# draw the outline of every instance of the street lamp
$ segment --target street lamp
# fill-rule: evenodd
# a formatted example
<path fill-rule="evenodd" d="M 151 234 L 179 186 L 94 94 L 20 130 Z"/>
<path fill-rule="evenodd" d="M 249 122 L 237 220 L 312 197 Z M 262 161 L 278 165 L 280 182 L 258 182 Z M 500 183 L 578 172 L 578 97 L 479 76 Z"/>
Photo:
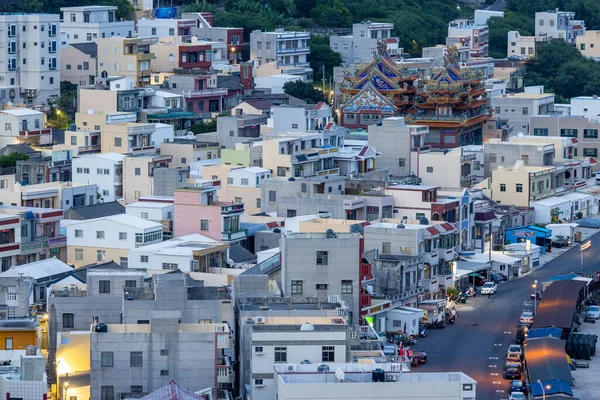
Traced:
<path fill-rule="evenodd" d="M 537 383 L 541 385 L 540 386 L 542 391 L 542 400 L 545 400 L 546 398 L 546 390 L 550 390 L 551 388 L 550 384 L 542 385 L 540 378 L 539 380 L 538 378 Z"/>
<path fill-rule="evenodd" d="M 69 399 L 68 398 L 68 393 L 69 381 L 66 381 L 64 384 L 64 390 L 65 400 Z"/>
<path fill-rule="evenodd" d="M 584 262 L 583 255 L 583 251 L 591 247 L 591 241 L 588 241 L 582 244 L 578 244 L 580 251 L 581 259 L 580 266 L 583 267 L 583 260 Z"/>
<path fill-rule="evenodd" d="M 60 123 L 61 110 L 57 108 L 56 111 L 57 119 L 57 123 L 58 127 L 56 128 L 60 129 L 61 126 Z"/>
<path fill-rule="evenodd" d="M 534 285 L 533 283 L 532 287 L 534 290 L 533 296 L 534 300 L 534 310 L 533 314 L 535 315 L 537 310 L 537 285 L 538 281 L 536 280 L 534 280 Z"/>

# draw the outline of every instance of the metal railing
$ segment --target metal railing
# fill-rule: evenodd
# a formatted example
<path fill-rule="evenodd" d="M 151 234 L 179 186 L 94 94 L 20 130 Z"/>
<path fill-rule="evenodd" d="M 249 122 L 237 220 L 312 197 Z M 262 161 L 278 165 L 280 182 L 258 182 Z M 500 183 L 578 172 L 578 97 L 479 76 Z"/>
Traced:
<path fill-rule="evenodd" d="M 51 290 L 50 295 L 52 297 L 86 297 L 87 295 L 87 290 L 83 290 L 71 287 L 69 288 L 65 288 L 57 290 Z"/>

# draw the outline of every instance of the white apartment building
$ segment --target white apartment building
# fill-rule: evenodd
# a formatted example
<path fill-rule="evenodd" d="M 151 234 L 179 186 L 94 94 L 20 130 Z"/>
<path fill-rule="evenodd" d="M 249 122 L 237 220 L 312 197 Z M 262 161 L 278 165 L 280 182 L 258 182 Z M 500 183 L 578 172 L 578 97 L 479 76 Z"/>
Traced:
<path fill-rule="evenodd" d="M 406 368 L 402 363 L 342 364 L 326 364 L 329 373 L 323 373 L 321 365 L 317 364 L 301 364 L 291 366 L 291 373 L 288 365 L 275 365 L 275 371 L 276 391 L 274 395 L 278 400 L 311 400 L 316 398 L 332 400 L 377 400 L 382 399 L 411 400 L 441 398 L 445 400 L 476 400 L 476 390 L 477 382 L 462 372 L 441 372 L 421 373 L 413 372 L 407 373 Z"/>
<path fill-rule="evenodd" d="M 546 36 L 523 36 L 517 31 L 509 31 L 507 34 L 507 56 L 518 56 L 524 59 L 536 57 L 536 46 L 539 44 L 545 43 L 549 41 L 550 37 Z"/>
<path fill-rule="evenodd" d="M 556 39 L 560 39 L 571 44 L 575 44 L 578 36 L 582 36 L 585 31 L 585 22 L 582 20 L 575 20 L 575 12 L 561 11 L 558 8 L 554 10 L 545 12 L 536 12 L 535 17 L 535 36 L 547 36 Z"/>
<path fill-rule="evenodd" d="M 152 196 L 139 198 L 139 201 L 132 203 L 126 205 L 126 214 L 159 223 L 163 224 L 163 240 L 172 239 L 173 223 L 174 201 L 172 197 Z"/>
<path fill-rule="evenodd" d="M 39 111 L 26 108 L 14 108 L 0 111 L 0 148 L 8 145 L 24 143 L 27 144 L 50 144 L 52 138 L 51 129 L 46 129 L 45 124 L 45 114 Z"/>
<path fill-rule="evenodd" d="M 313 107 L 284 105 L 271 107 L 271 118 L 268 120 L 267 127 L 272 127 L 272 133 L 276 134 L 294 132 L 305 132 L 309 131 L 322 130 L 326 129 L 329 123 L 333 121 L 332 112 L 331 107 L 326 104 L 321 102 Z M 336 142 L 331 145 L 338 145 Z"/>
<path fill-rule="evenodd" d="M 385 39 L 388 55 L 393 59 L 401 57 L 401 49 L 399 49 L 399 39 L 390 35 L 395 26 L 391 23 L 367 22 L 353 24 L 352 31 L 352 35 L 344 36 L 330 36 L 330 48 L 340 54 L 344 63 L 354 64 L 369 63 L 373 60 L 377 47 L 377 42 Z"/>
<path fill-rule="evenodd" d="M 448 37 L 467 37 L 471 38 L 470 45 L 470 54 L 471 58 L 488 57 L 489 35 L 489 28 L 485 25 L 477 25 L 473 19 L 458 19 L 449 22 L 448 29 Z"/>
<path fill-rule="evenodd" d="M 72 181 L 83 183 L 95 183 L 98 187 L 98 193 L 102 202 L 111 202 L 123 198 L 123 161 L 124 155 L 116 153 L 100 153 L 91 155 L 74 158 L 72 162 Z"/>
<path fill-rule="evenodd" d="M 129 250 L 137 247 L 162 241 L 162 224 L 124 214 L 118 214 L 112 216 L 72 222 L 66 226 L 67 233 L 68 263 L 78 267 L 99 262 L 115 261 L 123 266 L 127 266 L 127 259 Z"/>
<path fill-rule="evenodd" d="M 523 132 L 527 133 L 529 130 L 529 121 L 531 116 L 543 115 L 547 115 L 552 113 L 554 109 L 554 102 L 555 98 L 554 94 L 548 93 L 544 93 L 543 86 L 539 87 L 535 87 L 525 88 L 525 92 L 512 94 L 505 94 L 501 96 L 496 96 L 491 98 L 491 106 L 494 111 L 494 115 L 505 125 L 513 126 L 516 132 Z"/>
<path fill-rule="evenodd" d="M 255 62 L 257 69 L 257 76 L 263 76 L 283 73 L 287 74 L 304 76 L 307 80 L 312 81 L 313 72 L 308 61 L 307 57 L 310 52 L 308 44 L 310 37 L 310 32 L 287 32 L 282 29 L 278 29 L 273 32 L 263 32 L 259 30 L 253 31 L 250 36 L 250 60 Z M 265 66 L 262 70 L 269 70 L 268 73 L 260 74 L 261 66 Z M 266 64 L 270 64 L 271 68 L 267 68 Z"/>
<path fill-rule="evenodd" d="M 571 98 L 571 115 L 576 116 L 600 117 L 600 97 L 596 96 L 580 96 Z"/>
<path fill-rule="evenodd" d="M 227 267 L 227 256 L 230 245 L 227 243 L 218 242 L 199 234 L 189 234 L 161 242 L 129 250 L 128 268 L 142 268 L 153 272 L 178 269 L 185 273 L 194 272 L 200 272 L 209 273 L 215 271 L 214 269 Z"/>
<path fill-rule="evenodd" d="M 60 10 L 63 14 L 63 18 L 61 22 L 61 32 L 67 33 L 69 44 L 83 43 L 88 42 L 95 42 L 99 38 L 104 38 L 116 36 L 125 37 L 132 37 L 135 32 L 134 21 L 118 21 L 116 17 L 117 6 L 97 6 L 62 7 Z"/>
<path fill-rule="evenodd" d="M 283 367 L 309 361 L 313 365 L 318 365 L 324 362 L 347 362 L 349 353 L 348 342 L 350 331 L 342 318 L 314 317 L 270 317 L 250 317 L 242 321 L 242 328 L 245 350 L 243 356 L 249 358 L 250 372 L 245 374 L 243 383 L 250 386 L 253 400 L 269 400 L 275 398 L 277 381 L 273 371 L 274 365 Z"/>
<path fill-rule="evenodd" d="M 171 36 L 182 36 L 186 37 L 191 35 L 191 29 L 196 27 L 196 21 L 192 19 L 149 19 L 143 18 L 138 20 L 137 32 L 140 37 L 156 36 L 159 38 L 163 38 Z"/>
<path fill-rule="evenodd" d="M 59 14 L 2 14 L 0 18 L 0 43 L 4 44 L 0 49 L 0 60 L 5 61 L 0 63 L 0 105 L 4 105 L 10 102 L 14 104 L 24 103 L 29 106 L 45 107 L 50 99 L 57 99 L 60 94 L 60 83 Z"/>

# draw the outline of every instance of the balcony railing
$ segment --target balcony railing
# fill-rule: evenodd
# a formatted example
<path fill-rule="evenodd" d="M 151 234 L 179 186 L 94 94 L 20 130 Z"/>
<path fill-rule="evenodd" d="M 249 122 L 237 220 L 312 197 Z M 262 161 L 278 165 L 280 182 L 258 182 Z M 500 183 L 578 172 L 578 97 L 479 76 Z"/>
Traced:
<path fill-rule="evenodd" d="M 227 95 L 228 93 L 227 89 L 221 88 L 217 88 L 213 89 L 193 90 L 183 91 L 183 96 L 186 98 L 209 97 Z"/>
<path fill-rule="evenodd" d="M 277 48 L 277 53 L 280 54 L 300 53 L 309 53 L 311 49 L 307 46 L 303 46 L 305 47 L 285 48 Z"/>
<path fill-rule="evenodd" d="M 66 246 L 67 242 L 67 237 L 65 236 L 58 236 L 60 237 L 50 238 L 48 240 L 48 247 L 51 248 L 63 247 Z"/>
<path fill-rule="evenodd" d="M 0 254 L 4 253 L 5 252 L 18 250 L 20 249 L 20 245 L 17 243 L 12 242 L 8 243 L 0 244 Z"/>
<path fill-rule="evenodd" d="M 475 160 L 476 158 L 476 154 L 472 153 L 473 154 L 464 154 L 460 156 L 460 158 L 461 162 Z"/>
<path fill-rule="evenodd" d="M 35 241 L 28 243 L 21 244 L 21 253 L 32 252 L 38 251 L 43 249 L 48 248 L 48 239 L 43 239 L 39 238 L 41 239 L 36 239 Z"/>
<path fill-rule="evenodd" d="M 20 130 L 19 135 L 23 137 L 37 136 L 51 134 L 52 129 L 40 129 L 38 130 L 27 130 L 21 131 Z"/>
<path fill-rule="evenodd" d="M 460 177 L 460 180 L 463 181 L 471 181 L 477 178 L 475 174 L 468 174 L 470 175 L 465 175 Z"/>
<path fill-rule="evenodd" d="M 240 240 L 246 238 L 247 234 L 246 229 L 244 229 L 234 232 L 222 232 L 222 241 L 227 241 Z"/>
<path fill-rule="evenodd" d="M 82 146 L 78 148 L 79 155 L 80 154 L 85 153 L 100 152 L 101 150 L 101 145 L 92 145 L 90 146 Z"/>

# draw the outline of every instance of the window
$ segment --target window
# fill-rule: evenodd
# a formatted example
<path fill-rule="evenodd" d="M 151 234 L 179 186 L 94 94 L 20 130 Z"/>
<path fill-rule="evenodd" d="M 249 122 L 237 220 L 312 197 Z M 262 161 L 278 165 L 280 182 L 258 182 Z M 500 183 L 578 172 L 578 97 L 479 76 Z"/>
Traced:
<path fill-rule="evenodd" d="M 256 198 L 256 208 L 260 209 L 261 207 L 261 198 Z"/>
<path fill-rule="evenodd" d="M 516 189 L 515 189 L 517 193 L 522 193 L 523 191 L 523 185 L 519 183 L 516 184 Z"/>
<path fill-rule="evenodd" d="M 105 351 L 101 352 L 101 367 L 114 367 L 114 354 L 112 351 L 108 351 L 104 352 Z"/>
<path fill-rule="evenodd" d="M 136 166 L 134 173 L 136 176 L 140 176 L 141 174 L 141 168 L 137 167 Z"/>
<path fill-rule="evenodd" d="M 292 124 L 292 129 L 298 129 L 298 124 Z"/>
<path fill-rule="evenodd" d="M 149 219 L 149 215 L 148 212 L 141 212 L 140 217 L 143 219 Z"/>
<path fill-rule="evenodd" d="M 165 270 L 174 270 L 178 269 L 178 264 L 174 263 L 162 263 L 162 269 Z"/>
<path fill-rule="evenodd" d="M 234 181 L 233 178 L 229 177 L 227 179 L 227 184 L 229 185 L 233 185 Z"/>
<path fill-rule="evenodd" d="M 528 107 L 523 107 L 522 110 L 522 115 L 527 115 L 529 114 L 528 109 Z"/>
<path fill-rule="evenodd" d="M 115 147 L 122 147 L 122 139 L 119 137 L 115 137 L 114 139 L 114 143 Z"/>
<path fill-rule="evenodd" d="M 584 129 L 584 138 L 598 138 L 598 129 Z"/>
<path fill-rule="evenodd" d="M 78 238 L 83 238 L 83 230 L 75 230 L 75 237 Z"/>
<path fill-rule="evenodd" d="M 128 266 L 128 258 L 126 257 L 120 257 L 119 260 L 119 265 L 123 268 L 127 268 Z"/>
<path fill-rule="evenodd" d="M 167 349 L 161 349 L 161 356 L 168 356 L 169 354 L 169 350 Z"/>
<path fill-rule="evenodd" d="M 249 183 L 249 179 L 247 178 L 242 178 L 241 181 L 241 185 L 247 186 Z"/>
<path fill-rule="evenodd" d="M 502 192 L 506 192 L 506 184 L 501 183 L 500 186 L 500 191 Z"/>
<path fill-rule="evenodd" d="M 328 286 L 327 284 L 316 284 L 316 290 L 327 290 Z"/>
<path fill-rule="evenodd" d="M 140 258 L 140 262 L 143 263 L 148 263 L 149 257 L 150 256 L 145 255 L 141 255 Z"/>
<path fill-rule="evenodd" d="M 391 252 L 391 242 L 382 242 L 382 253 L 386 254 L 390 254 Z"/>
<path fill-rule="evenodd" d="M 275 202 L 276 200 L 276 191 L 270 190 L 268 195 L 269 197 L 269 201 L 271 202 Z"/>
<path fill-rule="evenodd" d="M 160 372 L 160 376 L 169 376 L 169 370 L 161 370 Z"/>
<path fill-rule="evenodd" d="M 529 165 L 529 156 L 527 155 L 522 155 L 522 160 L 524 163 L 524 165 Z"/>
<path fill-rule="evenodd" d="M 67 70 L 71 70 L 71 64 L 66 64 L 66 68 Z"/>
<path fill-rule="evenodd" d="M 405 167 L 406 165 L 406 159 L 404 158 L 399 158 L 399 167 Z"/>
<path fill-rule="evenodd" d="M 328 252 L 326 251 L 317 251 L 316 254 L 316 264 L 319 265 L 328 265 Z"/>
<path fill-rule="evenodd" d="M 546 128 L 534 128 L 533 132 L 534 136 L 548 136 L 548 129 Z"/>
<path fill-rule="evenodd" d="M 137 283 L 136 280 L 126 280 L 125 283 L 125 287 L 133 288 L 137 287 Z"/>
<path fill-rule="evenodd" d="M 586 157 L 597 157 L 598 155 L 598 149 L 596 148 L 584 148 L 583 151 L 583 156 Z"/>
<path fill-rule="evenodd" d="M 130 354 L 130 367 L 142 367 L 143 365 L 143 353 L 140 351 L 131 351 Z"/>
<path fill-rule="evenodd" d="M 292 280 L 291 283 L 291 294 L 294 295 L 298 295 L 303 293 L 303 281 L 301 280 Z"/>
<path fill-rule="evenodd" d="M 133 393 L 142 393 L 143 391 L 143 386 L 141 385 L 131 385 L 130 388 L 130 392 Z"/>
<path fill-rule="evenodd" d="M 114 386 L 101 386 L 101 396 L 100 400 L 114 400 Z"/>
<path fill-rule="evenodd" d="M 5 341 L 5 350 L 13 350 L 13 339 L 11 338 L 6 338 Z"/>
<path fill-rule="evenodd" d="M 63 318 L 63 328 L 74 328 L 74 314 L 72 313 L 64 313 L 62 314 Z"/>
<path fill-rule="evenodd" d="M 259 354 L 263 354 L 264 351 L 263 346 L 255 346 L 254 349 L 254 353 Z"/>
<path fill-rule="evenodd" d="M 97 231 L 96 233 L 97 239 L 104 239 L 105 237 L 105 232 L 103 231 Z"/>
<path fill-rule="evenodd" d="M 110 280 L 99 280 L 99 293 L 106 293 L 106 294 L 110 293 Z"/>
<path fill-rule="evenodd" d="M 254 382 L 255 387 L 263 387 L 264 385 L 263 379 L 255 379 Z"/>
<path fill-rule="evenodd" d="M 335 362 L 335 350 L 334 346 L 322 346 L 322 362 Z"/>
<path fill-rule="evenodd" d="M 275 347 L 274 350 L 274 359 L 275 363 L 286 363 L 287 361 L 287 348 L 285 347 Z"/>
<path fill-rule="evenodd" d="M 75 259 L 76 261 L 80 261 L 83 260 L 83 249 L 75 249 Z"/>
<path fill-rule="evenodd" d="M 563 137 L 577 137 L 578 133 L 578 130 L 576 129 L 561 129 L 560 132 L 560 136 Z"/>
<path fill-rule="evenodd" d="M 284 167 L 278 166 L 277 169 L 277 176 L 280 177 L 285 177 L 286 175 L 286 168 Z"/>
<path fill-rule="evenodd" d="M 97 261 L 105 261 L 105 250 L 97 250 Z"/>
<path fill-rule="evenodd" d="M 341 285 L 341 293 L 344 294 L 352 294 L 353 292 L 353 281 L 351 280 L 342 280 Z"/>
<path fill-rule="evenodd" d="M 200 230 L 203 231 L 209 231 L 209 220 L 207 219 L 201 219 L 200 222 Z"/>
<path fill-rule="evenodd" d="M 427 168 L 426 166 L 426 172 L 429 173 L 433 173 L 433 167 L 428 166 Z"/>
<path fill-rule="evenodd" d="M 127 232 L 119 232 L 119 240 L 127 240 Z"/>

